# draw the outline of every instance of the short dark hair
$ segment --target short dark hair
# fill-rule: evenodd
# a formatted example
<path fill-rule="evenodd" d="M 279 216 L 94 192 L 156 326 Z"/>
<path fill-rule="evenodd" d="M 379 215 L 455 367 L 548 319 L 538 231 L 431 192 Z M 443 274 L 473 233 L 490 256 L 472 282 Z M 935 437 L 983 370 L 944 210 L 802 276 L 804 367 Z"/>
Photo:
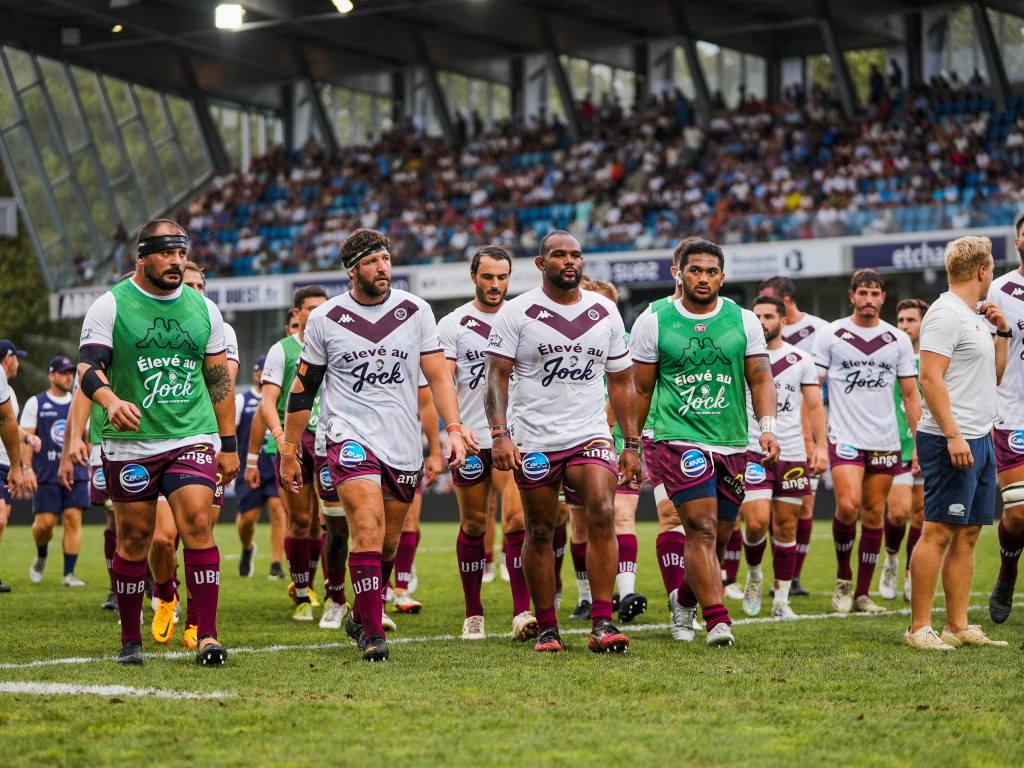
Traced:
<path fill-rule="evenodd" d="M 909 299 L 904 299 L 897 303 L 896 307 L 897 313 L 907 309 L 915 309 L 919 310 L 922 319 L 927 311 L 928 311 L 930 304 L 922 299 L 916 298 L 907 298 Z"/>
<path fill-rule="evenodd" d="M 754 299 L 752 307 L 762 304 L 770 304 L 777 308 L 781 318 L 786 316 L 786 308 L 784 302 L 780 298 L 773 296 L 761 295 Z"/>
<path fill-rule="evenodd" d="M 686 244 L 683 249 L 681 254 L 679 267 L 688 265 L 688 257 L 694 254 L 715 256 L 719 261 L 719 266 L 724 272 L 724 266 L 725 256 L 723 251 L 720 246 L 709 241 L 700 239 L 693 239 Z"/>
<path fill-rule="evenodd" d="M 1024 224 L 1024 214 L 1021 214 L 1017 219 L 1015 223 L 1015 234 L 1019 234 L 1022 224 Z"/>
<path fill-rule="evenodd" d="M 776 275 L 763 280 L 758 286 L 758 291 L 762 292 L 767 289 L 771 289 L 776 297 L 795 299 L 796 293 L 796 286 L 792 279 L 786 276 Z"/>
<path fill-rule="evenodd" d="M 351 233 L 340 246 L 339 257 L 343 265 L 347 263 L 349 259 L 356 258 L 359 254 L 364 252 L 371 253 L 389 250 L 390 240 L 381 232 L 366 228 L 358 228 Z"/>
<path fill-rule="evenodd" d="M 168 219 L 155 219 L 146 223 L 140 228 L 137 239 L 138 243 L 153 236 L 157 229 L 164 225 L 168 225 L 173 227 L 178 230 L 183 234 L 187 236 L 187 231 L 178 222 Z"/>
<path fill-rule="evenodd" d="M 303 286 L 294 292 L 293 299 L 293 310 L 301 310 L 306 300 L 310 298 L 321 297 L 325 299 L 328 298 L 325 290 L 319 285 Z"/>
<path fill-rule="evenodd" d="M 206 279 L 203 268 L 193 261 L 186 261 L 182 268 L 182 272 L 191 271 L 198 272 L 202 278 L 204 287 L 205 287 Z"/>
<path fill-rule="evenodd" d="M 877 272 L 870 269 L 862 269 L 854 272 L 851 278 L 849 290 L 852 292 L 856 291 L 859 287 L 868 287 L 877 286 L 885 293 L 886 287 L 883 277 Z"/>
<path fill-rule="evenodd" d="M 543 256 L 550 252 L 550 241 L 556 237 L 561 236 L 567 236 L 576 239 L 570 232 L 563 230 L 553 230 L 542 238 L 539 244 L 539 255 Z"/>
<path fill-rule="evenodd" d="M 496 260 L 506 260 L 509 264 L 509 271 L 511 272 L 512 263 L 511 256 L 505 248 L 496 244 L 489 244 L 480 247 L 473 255 L 471 263 L 471 273 L 476 275 L 482 257 L 486 256 Z"/>
<path fill-rule="evenodd" d="M 682 239 L 673 251 L 673 266 L 675 266 L 677 270 L 679 269 L 681 260 L 683 256 L 683 252 L 686 246 L 699 239 L 696 237 L 693 236 Z"/>

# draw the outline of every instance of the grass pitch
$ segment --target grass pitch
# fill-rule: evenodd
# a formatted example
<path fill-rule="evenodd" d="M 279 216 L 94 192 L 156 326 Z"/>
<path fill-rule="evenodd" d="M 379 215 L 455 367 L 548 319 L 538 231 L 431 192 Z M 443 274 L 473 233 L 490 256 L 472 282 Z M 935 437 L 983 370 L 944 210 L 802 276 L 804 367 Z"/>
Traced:
<path fill-rule="evenodd" d="M 489 639 L 478 643 L 460 640 L 463 606 L 454 553 L 455 524 L 425 524 L 417 564 L 422 614 L 397 616 L 388 664 L 364 664 L 345 633 L 291 620 L 285 582 L 269 582 L 268 527 L 259 527 L 256 577 L 237 577 L 237 539 L 229 523 L 216 529 L 223 557 L 219 632 L 231 655 L 224 669 L 201 669 L 181 643 L 183 623 L 165 648 L 152 641 L 146 607 L 143 668 L 123 668 L 110 661 L 120 645 L 117 616 L 99 609 L 108 589 L 100 527 L 87 527 L 78 573 L 88 587 L 73 590 L 60 586 L 61 546 L 53 542 L 45 581 L 32 586 L 27 571 L 35 552 L 27 526 L 7 528 L 0 554 L 0 574 L 15 590 L 0 597 L 0 729 L 4 766 L 205 764 L 242 766 L 332 764 L 424 765 L 625 764 L 728 765 L 1021 765 L 1024 761 L 1019 719 L 1024 707 L 1024 602 L 1002 626 L 993 625 L 984 607 L 999 564 L 995 529 L 986 529 L 979 541 L 971 619 L 1011 647 L 963 649 L 947 654 L 913 652 L 899 644 L 910 613 L 901 599 L 889 603 L 890 615 L 836 617 L 830 607 L 835 565 L 829 524 L 818 523 L 802 581 L 814 594 L 793 600 L 794 610 L 808 618 L 793 622 L 769 621 L 770 599 L 766 592 L 761 619 L 746 620 L 738 603 L 729 602 L 737 644 L 732 648 L 708 649 L 700 632 L 692 645 L 669 639 L 664 592 L 654 554 L 655 525 L 641 524 L 638 589 L 649 597 L 648 613 L 624 628 L 634 641 L 625 656 L 591 654 L 586 648 L 586 629 L 565 620 L 576 599 L 570 561 L 563 567 L 567 585 L 560 615 L 567 653 L 545 656 L 509 639 L 512 604 L 506 582 L 483 585 Z M 940 596 L 932 625 L 942 628 Z"/>

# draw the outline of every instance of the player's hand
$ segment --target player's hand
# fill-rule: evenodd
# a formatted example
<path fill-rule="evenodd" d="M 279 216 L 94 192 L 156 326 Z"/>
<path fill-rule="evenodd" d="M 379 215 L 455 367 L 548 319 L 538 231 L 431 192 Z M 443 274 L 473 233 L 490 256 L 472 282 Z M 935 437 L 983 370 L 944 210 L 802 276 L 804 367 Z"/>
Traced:
<path fill-rule="evenodd" d="M 257 465 L 249 465 L 247 464 L 244 475 L 244 479 L 246 484 L 250 489 L 255 490 L 259 488 L 261 480 L 258 467 Z"/>
<path fill-rule="evenodd" d="M 62 455 L 58 469 L 58 481 L 60 485 L 69 491 L 73 489 L 74 477 L 74 466 L 70 456 L 66 455 Z"/>
<path fill-rule="evenodd" d="M 475 432 L 463 426 L 463 433 L 466 442 L 468 455 L 478 455 L 479 451 L 479 441 Z"/>
<path fill-rule="evenodd" d="M 827 447 L 823 446 L 814 446 L 809 453 L 809 468 L 812 475 L 819 475 L 828 469 L 829 463 L 828 452 Z"/>
<path fill-rule="evenodd" d="M 25 498 L 34 493 L 38 490 L 38 483 L 36 475 L 33 469 L 29 468 L 22 471 L 21 489 L 22 493 L 20 497 Z"/>
<path fill-rule="evenodd" d="M 619 455 L 619 467 L 618 486 L 627 488 L 633 490 L 639 491 L 642 480 L 643 469 L 639 454 L 635 449 L 624 449 Z"/>
<path fill-rule="evenodd" d="M 761 465 L 765 467 L 775 465 L 778 461 L 780 453 L 780 447 L 776 435 L 770 432 L 766 432 L 761 435 L 759 442 L 762 452 Z"/>
<path fill-rule="evenodd" d="M 21 494 L 23 483 L 23 476 L 21 468 L 12 464 L 9 470 L 7 484 L 6 488 L 13 498 L 18 498 Z"/>
<path fill-rule="evenodd" d="M 425 460 L 425 482 L 428 487 L 433 485 L 444 471 L 445 467 L 444 457 L 440 454 L 430 454 Z"/>
<path fill-rule="evenodd" d="M 993 302 L 985 301 L 977 309 L 978 313 L 984 315 L 988 322 L 995 326 L 998 331 L 1007 332 L 1010 328 L 1006 320 L 1000 307 Z"/>
<path fill-rule="evenodd" d="M 216 456 L 216 463 L 219 476 L 218 485 L 226 485 L 233 481 L 238 473 L 240 464 L 237 452 L 229 452 L 219 451 Z"/>
<path fill-rule="evenodd" d="M 291 454 L 282 454 L 280 462 L 280 478 L 282 486 L 294 493 L 298 493 L 302 487 L 302 481 L 301 468 L 295 455 Z"/>
<path fill-rule="evenodd" d="M 75 465 L 88 468 L 89 464 L 89 446 L 78 434 L 70 437 L 66 437 L 67 447 L 67 454 L 70 462 Z"/>
<path fill-rule="evenodd" d="M 921 476 L 922 472 L 918 457 L 916 446 L 912 454 L 911 465 L 911 472 L 912 476 L 916 477 Z"/>
<path fill-rule="evenodd" d="M 42 447 L 42 442 L 40 436 L 33 434 L 25 434 L 24 439 L 26 443 L 32 447 L 34 453 L 39 453 Z"/>
<path fill-rule="evenodd" d="M 128 431 L 137 432 L 140 424 L 141 413 L 137 407 L 133 404 L 124 400 L 116 399 L 107 410 L 108 418 L 114 428 L 122 432 Z"/>
<path fill-rule="evenodd" d="M 511 470 L 520 469 L 522 465 L 522 457 L 515 445 L 506 434 L 493 440 L 492 447 L 492 462 L 494 467 L 500 470 Z"/>
<path fill-rule="evenodd" d="M 956 437 L 947 441 L 947 449 L 949 452 L 953 466 L 958 469 L 965 470 L 974 466 L 974 459 L 970 447 L 966 440 L 961 434 Z"/>
<path fill-rule="evenodd" d="M 469 455 L 467 441 L 464 435 L 458 432 L 449 433 L 447 446 L 449 451 L 448 462 L 449 469 L 453 471 L 458 469 L 464 465 L 466 456 Z"/>

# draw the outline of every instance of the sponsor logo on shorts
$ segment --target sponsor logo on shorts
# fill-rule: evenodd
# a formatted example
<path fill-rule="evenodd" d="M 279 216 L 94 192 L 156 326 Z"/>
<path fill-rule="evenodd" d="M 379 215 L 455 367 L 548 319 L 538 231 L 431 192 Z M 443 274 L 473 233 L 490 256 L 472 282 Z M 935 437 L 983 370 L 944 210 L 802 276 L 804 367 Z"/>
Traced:
<path fill-rule="evenodd" d="M 754 462 L 747 462 L 743 480 L 750 485 L 755 485 L 764 482 L 767 476 L 765 470 L 761 465 Z"/>
<path fill-rule="evenodd" d="M 50 437 L 53 442 L 58 445 L 63 446 L 65 433 L 66 421 L 67 420 L 61 419 L 53 423 L 50 429 Z"/>
<path fill-rule="evenodd" d="M 835 453 L 840 459 L 851 460 L 858 458 L 858 449 L 852 446 L 845 444 L 840 444 L 835 447 Z"/>
<path fill-rule="evenodd" d="M 332 476 L 328 467 L 325 466 L 320 469 L 319 478 L 321 489 L 328 492 L 332 490 L 334 486 Z"/>
<path fill-rule="evenodd" d="M 1010 433 L 1007 437 L 1007 443 L 1012 452 L 1019 454 L 1024 454 L 1024 430 L 1018 430 Z"/>
<path fill-rule="evenodd" d="M 477 456 L 467 456 L 464 464 L 459 470 L 461 477 L 466 480 L 474 480 L 480 477 L 484 471 L 484 462 Z"/>
<path fill-rule="evenodd" d="M 360 444 L 353 441 L 346 441 L 340 446 L 339 457 L 339 462 L 344 466 L 348 468 L 354 468 L 367 459 L 367 455 L 365 450 Z"/>
<path fill-rule="evenodd" d="M 707 469 L 707 458 L 702 452 L 696 449 L 688 449 L 682 456 L 680 462 L 681 470 L 686 477 L 693 478 L 701 476 Z"/>
<path fill-rule="evenodd" d="M 93 475 L 93 486 L 98 490 L 106 490 L 106 485 L 105 475 L 103 469 L 97 469 Z"/>
<path fill-rule="evenodd" d="M 810 485 L 810 478 L 806 476 L 805 472 L 803 467 L 793 467 L 783 474 L 782 487 L 782 491 L 797 491 L 802 490 Z"/>
<path fill-rule="evenodd" d="M 120 475 L 120 483 L 123 489 L 130 493 L 140 492 L 146 488 L 150 482 L 150 476 L 148 470 L 144 467 L 138 464 L 129 464 L 122 469 Z"/>
<path fill-rule="evenodd" d="M 537 480 L 547 475 L 550 469 L 550 462 L 547 456 L 542 453 L 530 453 L 523 457 L 522 464 L 522 471 L 524 476 L 531 480 Z"/>
<path fill-rule="evenodd" d="M 956 503 L 949 506 L 948 510 L 948 514 L 954 516 L 962 517 L 965 515 L 966 507 L 962 504 Z"/>

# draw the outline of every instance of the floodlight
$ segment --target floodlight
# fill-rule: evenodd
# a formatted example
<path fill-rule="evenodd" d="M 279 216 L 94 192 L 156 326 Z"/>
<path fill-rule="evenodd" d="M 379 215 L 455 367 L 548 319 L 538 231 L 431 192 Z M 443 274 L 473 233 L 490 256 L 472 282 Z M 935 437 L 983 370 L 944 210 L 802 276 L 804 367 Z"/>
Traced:
<path fill-rule="evenodd" d="M 349 12 L 353 10 L 354 6 L 351 0 L 332 0 L 338 12 L 344 14 Z"/>
<path fill-rule="evenodd" d="M 221 4 L 216 7 L 215 14 L 215 26 L 220 29 L 237 29 L 242 26 L 245 10 L 240 4 Z"/>

